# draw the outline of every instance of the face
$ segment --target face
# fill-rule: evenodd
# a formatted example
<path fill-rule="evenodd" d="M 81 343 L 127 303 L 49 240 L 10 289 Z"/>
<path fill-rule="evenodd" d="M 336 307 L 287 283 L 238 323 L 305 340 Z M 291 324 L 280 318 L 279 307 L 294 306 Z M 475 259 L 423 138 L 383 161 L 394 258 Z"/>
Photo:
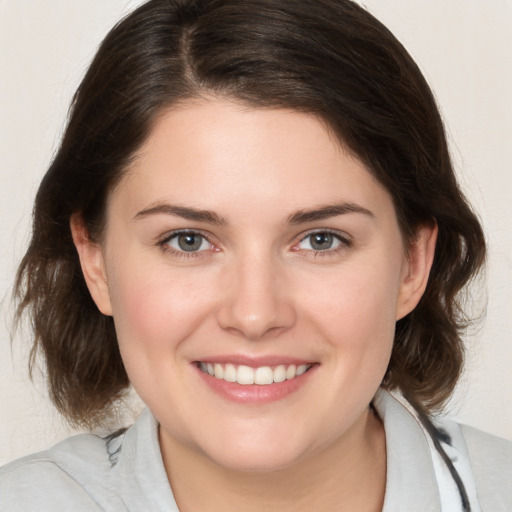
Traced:
<path fill-rule="evenodd" d="M 162 116 L 130 169 L 109 197 L 105 237 L 100 247 L 81 244 L 75 227 L 75 238 L 91 293 L 102 312 L 113 315 L 123 360 L 132 384 L 160 422 L 162 446 L 182 446 L 225 467 L 250 470 L 282 468 L 339 444 L 362 420 L 386 370 L 390 356 L 396 319 L 411 311 L 422 292 L 414 257 L 406 256 L 391 197 L 360 162 L 343 149 L 321 122 L 309 115 L 283 110 L 254 109 L 218 99 L 188 102 Z"/>

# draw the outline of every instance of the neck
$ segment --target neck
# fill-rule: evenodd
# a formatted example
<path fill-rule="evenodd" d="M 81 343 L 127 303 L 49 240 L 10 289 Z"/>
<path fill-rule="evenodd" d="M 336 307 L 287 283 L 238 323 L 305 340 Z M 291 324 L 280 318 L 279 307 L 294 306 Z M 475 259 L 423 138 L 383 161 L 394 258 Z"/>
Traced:
<path fill-rule="evenodd" d="M 382 510 L 386 478 L 386 458 L 384 429 L 380 421 L 369 408 L 352 429 L 329 446 L 287 467 L 267 472 L 243 472 L 220 466 L 202 454 L 170 439 L 161 444 L 165 466 L 180 512 L 208 511 L 213 512 L 248 511 L 306 511 L 310 512 L 330 510 L 338 512 L 378 512 Z"/>

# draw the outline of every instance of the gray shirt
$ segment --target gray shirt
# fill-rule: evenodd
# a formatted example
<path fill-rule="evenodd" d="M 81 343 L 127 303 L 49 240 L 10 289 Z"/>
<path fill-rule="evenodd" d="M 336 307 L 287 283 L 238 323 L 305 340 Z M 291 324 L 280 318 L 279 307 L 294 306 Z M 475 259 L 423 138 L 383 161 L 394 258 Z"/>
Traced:
<path fill-rule="evenodd" d="M 164 467 L 158 441 L 158 423 L 147 408 L 134 425 L 121 435 L 109 440 L 90 434 L 83 434 L 69 438 L 47 451 L 25 457 L 0 468 L 0 512 L 155 511 L 179 512 Z M 380 389 L 375 398 L 374 405 L 384 424 L 386 434 L 387 466 L 386 494 L 383 512 L 457 512 L 462 509 L 457 489 L 446 468 L 433 449 L 431 441 L 413 411 L 402 400 Z M 446 448 L 467 488 L 473 512 L 512 512 L 512 443 L 483 433 L 474 429 L 443 420 L 437 425 L 450 434 L 452 441 Z"/>

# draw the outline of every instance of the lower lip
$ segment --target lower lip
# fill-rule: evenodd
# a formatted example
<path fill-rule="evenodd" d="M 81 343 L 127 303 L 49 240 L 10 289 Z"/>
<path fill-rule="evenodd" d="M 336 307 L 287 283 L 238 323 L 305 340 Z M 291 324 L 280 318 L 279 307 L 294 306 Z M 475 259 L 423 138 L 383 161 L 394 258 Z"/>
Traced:
<path fill-rule="evenodd" d="M 279 383 L 275 383 L 267 385 L 242 385 L 235 382 L 233 383 L 213 377 L 203 372 L 196 366 L 197 371 L 203 380 L 214 392 L 227 399 L 234 402 L 248 404 L 264 404 L 278 401 L 294 393 L 304 386 L 311 377 L 318 365 L 314 365 L 308 371 L 301 375 L 292 379 Z"/>

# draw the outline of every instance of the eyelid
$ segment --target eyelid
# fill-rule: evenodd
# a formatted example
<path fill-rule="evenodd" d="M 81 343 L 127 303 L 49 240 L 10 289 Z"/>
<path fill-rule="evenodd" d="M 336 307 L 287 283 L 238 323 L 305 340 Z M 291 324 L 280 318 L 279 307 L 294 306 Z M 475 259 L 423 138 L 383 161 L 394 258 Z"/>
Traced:
<path fill-rule="evenodd" d="M 178 229 L 174 229 L 158 237 L 158 243 L 165 243 L 171 239 L 181 234 L 196 234 L 201 236 L 210 241 L 212 235 L 200 229 L 186 228 L 182 228 Z"/>
<path fill-rule="evenodd" d="M 170 231 L 158 238 L 157 243 L 164 251 L 172 253 L 179 257 L 191 258 L 204 256 L 208 252 L 217 249 L 217 242 L 212 241 L 213 235 L 203 231 L 200 229 L 184 228 Z M 183 250 L 177 250 L 169 245 L 170 241 L 180 235 L 186 234 L 194 234 L 202 237 L 210 244 L 210 248 L 197 251 L 192 251 L 188 252 Z"/>
<path fill-rule="evenodd" d="M 326 233 L 331 235 L 337 239 L 341 243 L 340 247 L 332 249 L 318 250 L 310 249 L 309 251 L 317 253 L 324 253 L 326 254 L 335 252 L 338 250 L 352 246 L 352 238 L 347 233 L 332 229 L 328 228 L 316 228 L 300 234 L 296 239 L 292 246 L 292 251 L 307 251 L 307 249 L 302 249 L 298 248 L 298 245 L 309 237 L 317 234 L 321 234 Z"/>
<path fill-rule="evenodd" d="M 209 251 L 220 252 L 219 245 L 212 234 L 199 229 L 187 228 L 171 230 L 158 238 L 156 244 L 161 247 L 164 251 L 168 251 L 180 257 L 191 258 L 205 256 Z M 317 228 L 306 231 L 295 237 L 295 241 L 292 244 L 291 250 L 295 252 L 312 252 L 316 254 L 331 254 L 343 249 L 350 247 L 352 244 L 352 237 L 344 232 L 329 228 Z M 169 245 L 169 241 L 182 234 L 196 234 L 204 238 L 210 244 L 210 248 L 197 251 L 191 251 L 189 252 L 175 249 Z M 327 233 L 333 236 L 340 242 L 340 246 L 330 249 L 321 250 L 307 249 L 302 249 L 297 246 L 309 237 L 321 233 Z"/>

